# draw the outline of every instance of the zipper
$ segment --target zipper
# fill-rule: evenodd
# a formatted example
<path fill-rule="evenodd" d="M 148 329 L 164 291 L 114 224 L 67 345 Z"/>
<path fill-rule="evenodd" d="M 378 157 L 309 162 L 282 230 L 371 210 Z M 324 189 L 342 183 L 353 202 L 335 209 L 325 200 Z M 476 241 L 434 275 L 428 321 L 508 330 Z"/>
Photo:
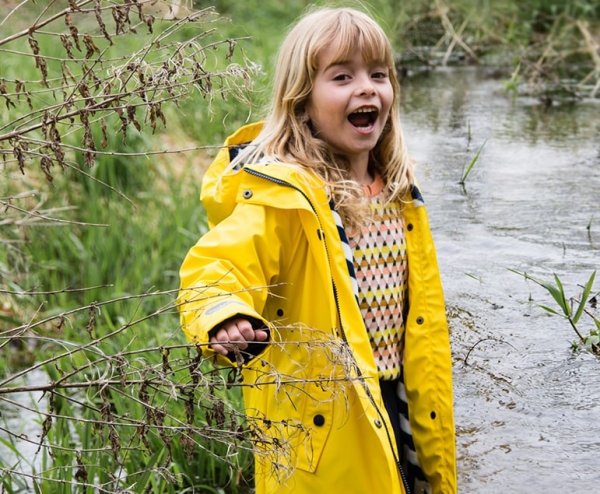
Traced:
<path fill-rule="evenodd" d="M 374 407 L 383 424 L 389 444 L 390 444 L 395 463 L 397 467 L 405 490 L 405 494 L 411 494 L 411 490 L 399 457 L 400 451 L 397 456 L 394 452 L 393 446 L 397 441 L 392 442 L 392 438 L 384 416 L 381 410 L 376 403 L 369 389 L 365 384 L 360 367 L 355 363 L 356 372 L 371 403 Z M 322 232 L 322 224 L 317 211 L 311 200 L 303 190 L 291 183 L 251 169 L 244 167 L 243 170 L 251 175 L 261 178 L 279 185 L 291 188 L 300 193 L 306 200 L 314 213 L 320 228 Z M 337 287 L 332 275 L 331 280 L 334 298 L 340 329 L 342 339 L 349 349 L 350 348 L 342 322 L 340 305 Z M 329 254 L 325 237 L 323 235 L 323 241 L 326 253 L 328 263 L 331 267 L 331 258 Z M 352 357 L 354 361 L 354 355 Z"/>

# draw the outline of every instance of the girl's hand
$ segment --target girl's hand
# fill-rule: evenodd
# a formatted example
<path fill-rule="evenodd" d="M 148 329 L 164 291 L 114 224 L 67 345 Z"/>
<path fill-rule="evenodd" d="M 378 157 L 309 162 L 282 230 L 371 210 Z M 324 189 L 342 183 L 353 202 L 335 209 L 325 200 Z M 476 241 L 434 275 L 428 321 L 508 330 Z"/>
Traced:
<path fill-rule="evenodd" d="M 210 339 L 211 348 L 216 352 L 222 355 L 226 355 L 233 349 L 244 350 L 248 348 L 250 342 L 256 341 L 259 342 L 266 341 L 268 337 L 267 331 L 259 329 L 255 330 L 247 319 L 237 318 L 225 322 L 221 328 Z"/>

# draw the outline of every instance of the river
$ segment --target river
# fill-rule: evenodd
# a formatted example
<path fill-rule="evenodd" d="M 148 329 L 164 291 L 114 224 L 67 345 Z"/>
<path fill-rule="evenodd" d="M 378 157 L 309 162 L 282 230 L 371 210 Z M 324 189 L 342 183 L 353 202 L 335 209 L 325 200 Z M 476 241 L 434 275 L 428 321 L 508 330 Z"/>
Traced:
<path fill-rule="evenodd" d="M 403 126 L 409 151 L 418 164 L 417 175 L 429 209 L 448 306 L 452 335 L 459 483 L 460 493 L 596 493 L 600 480 L 600 360 L 586 352 L 573 353 L 569 346 L 576 336 L 566 321 L 544 311 L 540 306 L 554 304 L 546 290 L 510 270 L 517 270 L 548 281 L 557 273 L 569 295 L 577 295 L 594 270 L 600 270 L 600 103 L 592 100 L 544 107 L 534 99 L 509 96 L 491 69 L 441 69 L 403 82 Z M 459 183 L 463 170 L 483 143 L 481 154 L 463 188 Z"/>

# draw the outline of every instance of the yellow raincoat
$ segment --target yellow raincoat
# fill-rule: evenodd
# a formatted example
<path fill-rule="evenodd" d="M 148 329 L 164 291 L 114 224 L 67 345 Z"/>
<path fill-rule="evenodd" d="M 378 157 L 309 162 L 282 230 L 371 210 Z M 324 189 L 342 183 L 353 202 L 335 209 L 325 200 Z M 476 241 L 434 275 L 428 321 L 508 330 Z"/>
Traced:
<path fill-rule="evenodd" d="M 201 197 L 207 212 L 210 229 L 188 253 L 181 268 L 180 312 L 183 331 L 190 342 L 207 343 L 209 331 L 231 317 L 241 316 L 270 329 L 270 343 L 243 366 L 244 391 L 244 399 L 249 422 L 255 431 L 256 494 L 289 493 L 381 493 L 398 494 L 405 493 L 397 464 L 397 453 L 392 429 L 379 390 L 376 363 L 353 291 L 342 247 L 322 181 L 297 165 L 280 163 L 245 165 L 237 170 L 226 169 L 234 146 L 251 141 L 260 130 L 259 123 L 244 127 L 229 138 L 204 177 Z M 404 369 L 413 437 L 420 462 L 435 494 L 456 493 L 455 453 L 450 349 L 441 283 L 425 208 L 416 198 L 404 208 L 409 275 L 408 289 L 410 306 L 406 320 Z M 221 356 L 217 359 L 237 366 Z"/>

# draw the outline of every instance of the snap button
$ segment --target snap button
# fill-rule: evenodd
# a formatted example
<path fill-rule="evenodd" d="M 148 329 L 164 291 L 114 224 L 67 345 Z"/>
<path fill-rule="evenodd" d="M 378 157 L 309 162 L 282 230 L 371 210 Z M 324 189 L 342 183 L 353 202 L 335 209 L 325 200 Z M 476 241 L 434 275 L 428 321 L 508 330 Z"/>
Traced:
<path fill-rule="evenodd" d="M 382 423 L 379 419 L 375 419 L 374 424 L 377 428 L 381 428 L 382 427 Z"/>
<path fill-rule="evenodd" d="M 243 194 L 243 198 L 248 199 L 252 197 L 253 193 L 251 190 L 244 190 L 242 196 Z"/>
<path fill-rule="evenodd" d="M 412 231 L 413 229 L 413 225 L 412 223 L 408 223 L 406 227 L 408 231 Z"/>
<path fill-rule="evenodd" d="M 280 309 L 277 309 L 276 313 L 278 317 L 282 317 L 284 314 L 284 313 L 283 309 L 279 308 Z"/>
<path fill-rule="evenodd" d="M 320 414 L 316 414 L 313 418 L 313 424 L 319 427 L 324 425 L 325 421 L 325 420 L 324 416 Z"/>
<path fill-rule="evenodd" d="M 424 322 L 424 318 L 420 316 L 416 318 L 416 320 L 417 324 L 422 325 Z"/>

